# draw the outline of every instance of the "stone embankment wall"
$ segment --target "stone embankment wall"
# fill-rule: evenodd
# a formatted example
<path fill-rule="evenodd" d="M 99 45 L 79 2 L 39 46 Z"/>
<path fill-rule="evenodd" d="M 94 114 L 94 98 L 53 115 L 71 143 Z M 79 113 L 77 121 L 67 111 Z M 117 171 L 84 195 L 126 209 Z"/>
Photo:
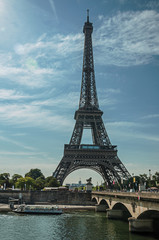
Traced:
<path fill-rule="evenodd" d="M 1 190 L 0 193 L 0 203 L 8 203 L 9 198 L 19 199 L 22 195 L 22 199 L 24 203 L 31 204 L 43 203 L 61 204 L 66 204 L 85 205 L 92 205 L 91 198 L 91 193 L 81 192 L 73 192 L 66 190 L 61 190 L 41 191 L 20 191 L 4 190 L 6 191 Z"/>

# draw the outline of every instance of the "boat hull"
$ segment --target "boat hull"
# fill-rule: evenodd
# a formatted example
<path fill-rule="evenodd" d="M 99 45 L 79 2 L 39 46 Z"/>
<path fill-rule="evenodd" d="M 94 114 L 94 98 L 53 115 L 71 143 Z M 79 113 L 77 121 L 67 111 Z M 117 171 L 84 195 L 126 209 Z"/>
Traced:
<path fill-rule="evenodd" d="M 47 215 L 59 215 L 63 213 L 64 212 L 41 212 L 29 211 L 31 212 L 27 211 L 13 211 L 14 213 L 23 214 L 31 214 L 44 215 L 44 214 Z"/>
<path fill-rule="evenodd" d="M 57 207 L 52 207 L 36 206 L 32 206 L 21 204 L 23 205 L 18 206 L 16 210 L 15 208 L 13 211 L 14 213 L 23 214 L 45 214 L 58 215 L 63 213 L 62 209 L 61 209 Z"/>

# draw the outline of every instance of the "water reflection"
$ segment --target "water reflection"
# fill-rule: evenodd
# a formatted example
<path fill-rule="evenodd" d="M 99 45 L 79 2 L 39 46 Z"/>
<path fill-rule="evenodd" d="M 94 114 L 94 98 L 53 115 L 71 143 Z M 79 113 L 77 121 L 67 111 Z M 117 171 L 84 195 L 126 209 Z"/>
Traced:
<path fill-rule="evenodd" d="M 128 223 L 126 222 L 111 220 L 107 219 L 104 213 L 84 212 L 78 212 L 65 214 L 59 216 L 51 215 L 46 216 L 38 215 L 15 215 L 10 213 L 6 214 L 0 214 L 0 239 L 5 240 L 29 240 L 27 239 L 36 240 L 44 240 L 42 239 L 51 240 L 154 240 L 155 238 L 148 236 L 142 236 L 129 233 L 128 228 Z"/>

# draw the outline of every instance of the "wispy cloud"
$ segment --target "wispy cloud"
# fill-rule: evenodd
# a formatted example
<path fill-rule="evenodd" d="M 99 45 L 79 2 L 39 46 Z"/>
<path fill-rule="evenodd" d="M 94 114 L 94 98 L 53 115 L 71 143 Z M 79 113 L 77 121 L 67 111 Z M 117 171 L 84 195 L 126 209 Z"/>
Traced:
<path fill-rule="evenodd" d="M 3 155 L 8 156 L 12 155 L 13 156 L 28 156 L 33 155 L 31 156 L 35 155 L 39 155 L 43 154 L 40 152 L 36 152 L 30 151 L 32 152 L 26 151 L 28 152 L 20 151 L 0 151 L 0 155 L 2 156 Z M 0 140 L 4 140 L 2 139 L 0 139 Z"/>
<path fill-rule="evenodd" d="M 115 105 L 117 101 L 116 96 L 116 94 L 120 94 L 121 92 L 121 90 L 116 88 L 114 88 L 100 89 L 99 87 L 98 91 L 98 95 L 100 99 L 100 106 L 102 106 Z"/>
<path fill-rule="evenodd" d="M 7 137 L 0 136 L 0 140 L 3 141 L 7 142 L 22 148 L 25 149 L 34 151 L 32 150 L 36 150 L 36 149 L 30 146 L 28 146 L 18 141 L 16 141 Z"/>
<path fill-rule="evenodd" d="M 57 13 L 54 2 L 53 0 L 49 0 L 53 13 L 55 18 L 57 22 L 59 22 L 58 18 Z"/>
<path fill-rule="evenodd" d="M 65 109 L 70 109 L 74 109 L 78 107 L 79 97 L 79 92 L 71 92 L 65 93 L 61 92 L 61 93 L 57 92 L 56 89 L 52 89 L 39 93 L 29 94 L 29 95 L 19 91 L 8 89 L 0 89 L 0 100 L 2 100 L 0 104 L 0 123 L 7 125 L 15 125 L 20 128 L 27 127 L 38 127 L 42 129 L 63 131 L 67 131 L 71 130 L 74 123 L 72 117 L 70 120 L 69 117 L 68 110 L 66 113 Z"/>
<path fill-rule="evenodd" d="M 138 122 L 122 121 L 119 121 L 115 122 L 110 122 L 106 123 L 106 126 L 110 128 L 118 128 L 129 129 L 127 128 L 131 129 L 144 128 L 150 127 L 150 126 L 149 124 L 145 124 Z"/>
<path fill-rule="evenodd" d="M 69 108 L 73 109 L 74 108 L 78 106 L 79 100 L 79 92 L 70 92 L 68 93 L 66 95 L 66 93 L 56 96 L 55 96 L 52 98 L 50 98 L 42 100 L 37 100 L 32 102 L 33 105 L 36 106 L 48 106 L 52 107 L 54 106 L 58 106 L 58 108 L 62 108 L 63 110 L 64 106 L 68 109 Z"/>
<path fill-rule="evenodd" d="M 159 118 L 159 114 L 152 114 L 144 116 L 143 115 L 142 119 L 148 119 Z"/>
<path fill-rule="evenodd" d="M 38 87 L 38 88 L 48 84 L 49 83 L 45 80 L 47 79 L 48 81 L 50 78 L 51 77 L 56 79 L 57 78 L 58 80 L 58 75 L 56 70 L 49 68 L 50 69 L 44 68 L 31 68 L 20 66 L 22 67 L 10 66 L 4 66 L 0 65 L 0 77 L 2 78 L 6 78 L 11 81 L 14 82 L 15 82 L 21 85 L 25 85 L 29 87 Z M 62 75 L 62 70 L 61 73 Z M 18 65 L 18 62 L 17 63 Z"/>
<path fill-rule="evenodd" d="M 56 34 L 51 37 L 44 33 L 34 42 L 30 42 L 23 44 L 17 44 L 14 49 L 14 52 L 0 54 L 0 77 L 7 78 L 8 80 L 16 82 L 18 84 L 33 88 L 46 86 L 50 84 L 50 79 L 56 82 L 60 80 L 61 82 L 65 80 L 67 76 L 74 72 L 81 66 L 82 58 L 83 41 L 84 37 L 82 33 L 64 35 L 60 34 Z M 145 11 L 129 12 L 120 12 L 116 15 L 109 18 L 104 17 L 106 16 L 99 16 L 100 25 L 97 30 L 95 27 L 93 36 L 94 40 L 94 49 L 96 61 L 96 64 L 103 65 L 129 66 L 146 64 L 154 60 L 153 56 L 159 55 L 159 37 L 158 39 L 159 32 L 158 27 L 159 17 L 159 13 L 153 10 L 143 10 Z M 54 5 L 54 2 L 50 0 L 50 4 Z M 56 10 L 53 6 L 54 12 L 56 12 Z"/>
<path fill-rule="evenodd" d="M 153 10 L 144 10 L 146 11 L 128 12 L 120 12 L 116 15 L 110 18 L 100 17 L 101 22 L 101 26 L 96 30 L 94 38 L 94 44 L 96 48 L 96 58 L 99 64 L 109 65 L 110 64 L 118 66 L 128 66 L 146 64 L 153 61 L 153 55 L 159 55 L 159 37 L 158 39 L 159 31 L 158 27 L 159 17 L 159 13 Z"/>
<path fill-rule="evenodd" d="M 51 37 L 49 37 L 45 34 L 42 35 L 36 42 L 32 43 L 20 44 L 16 45 L 14 49 L 16 54 L 21 55 L 26 55 L 30 53 L 30 54 L 35 52 L 37 55 L 37 51 L 39 51 L 38 54 L 43 50 L 45 50 L 49 52 L 47 52 L 48 54 L 51 49 L 52 51 L 54 53 L 49 55 L 53 57 L 62 57 L 67 56 L 68 53 L 69 57 L 71 53 L 81 51 L 81 47 L 83 46 L 83 34 L 77 33 L 79 34 L 70 34 L 68 35 L 56 34 Z M 44 51 L 43 54 L 47 53 Z"/>
<path fill-rule="evenodd" d="M 0 77 L 9 80 L 18 84 L 33 88 L 39 88 L 45 86 L 50 85 L 50 82 L 65 81 L 67 75 L 68 75 L 75 71 L 79 66 L 78 62 L 81 62 L 82 56 L 83 38 L 82 34 L 77 34 L 63 35 L 57 34 L 49 38 L 46 34 L 43 34 L 38 40 L 32 43 L 21 44 L 17 44 L 14 49 L 14 52 L 6 53 L 0 53 Z M 80 50 L 81 54 L 78 54 Z"/>
<path fill-rule="evenodd" d="M 62 115 L 60 115 L 50 110 L 41 108 L 42 107 L 30 104 L 12 104 L 8 105 L 1 105 L 0 107 L 1 121 L 5 122 L 7 124 L 20 126 L 18 127 L 38 127 L 47 129 L 52 130 L 59 130 L 64 131 L 62 130 L 69 131 L 72 127 L 72 121 L 69 120 L 66 116 Z"/>
<path fill-rule="evenodd" d="M 105 124 L 107 128 L 107 130 L 111 132 L 111 136 L 115 136 L 120 139 L 123 138 L 125 142 L 128 138 L 129 140 L 129 141 L 133 139 L 140 139 L 152 142 L 152 141 L 157 142 L 159 142 L 159 137 L 156 133 L 156 135 L 153 135 L 146 132 L 148 131 L 143 132 L 140 130 L 148 127 L 151 125 L 145 124 L 144 124 L 136 122 L 128 122 L 124 121 L 126 122 L 109 122 Z"/>
<path fill-rule="evenodd" d="M 15 90 L 7 89 L 0 89 L 0 99 L 3 100 L 14 100 L 25 99 L 32 98 L 32 96 L 26 95 L 25 95 L 22 93 Z"/>
<path fill-rule="evenodd" d="M 101 95 L 101 93 L 108 94 L 116 94 L 121 93 L 121 90 L 118 88 L 109 88 L 105 89 L 98 89 L 98 91 Z"/>

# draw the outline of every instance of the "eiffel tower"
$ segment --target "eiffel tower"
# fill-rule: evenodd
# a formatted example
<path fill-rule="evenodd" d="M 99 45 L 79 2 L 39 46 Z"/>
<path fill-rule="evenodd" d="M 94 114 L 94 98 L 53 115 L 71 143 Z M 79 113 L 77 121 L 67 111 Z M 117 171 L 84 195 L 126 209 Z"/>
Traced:
<path fill-rule="evenodd" d="M 110 188 L 117 181 L 120 185 L 121 179 L 127 179 L 131 177 L 129 173 L 118 157 L 117 154 L 117 146 L 112 145 L 109 138 L 103 122 L 102 117 L 103 112 L 99 108 L 95 81 L 94 64 L 93 58 L 92 37 L 93 27 L 91 22 L 89 22 L 89 10 L 87 10 L 87 20 L 84 25 L 83 30 L 85 37 L 84 47 L 83 64 L 82 78 L 81 91 L 79 105 L 79 109 L 75 113 L 74 119 L 76 120 L 75 126 L 72 135 L 71 139 L 69 144 L 65 144 L 64 149 L 64 155 L 58 166 L 53 174 L 54 177 L 59 181 L 61 185 L 67 176 L 72 172 L 79 169 L 86 168 L 94 170 L 102 176 L 104 180 Z M 90 127 L 92 134 L 92 140 L 93 144 L 81 144 L 83 130 Z"/>

